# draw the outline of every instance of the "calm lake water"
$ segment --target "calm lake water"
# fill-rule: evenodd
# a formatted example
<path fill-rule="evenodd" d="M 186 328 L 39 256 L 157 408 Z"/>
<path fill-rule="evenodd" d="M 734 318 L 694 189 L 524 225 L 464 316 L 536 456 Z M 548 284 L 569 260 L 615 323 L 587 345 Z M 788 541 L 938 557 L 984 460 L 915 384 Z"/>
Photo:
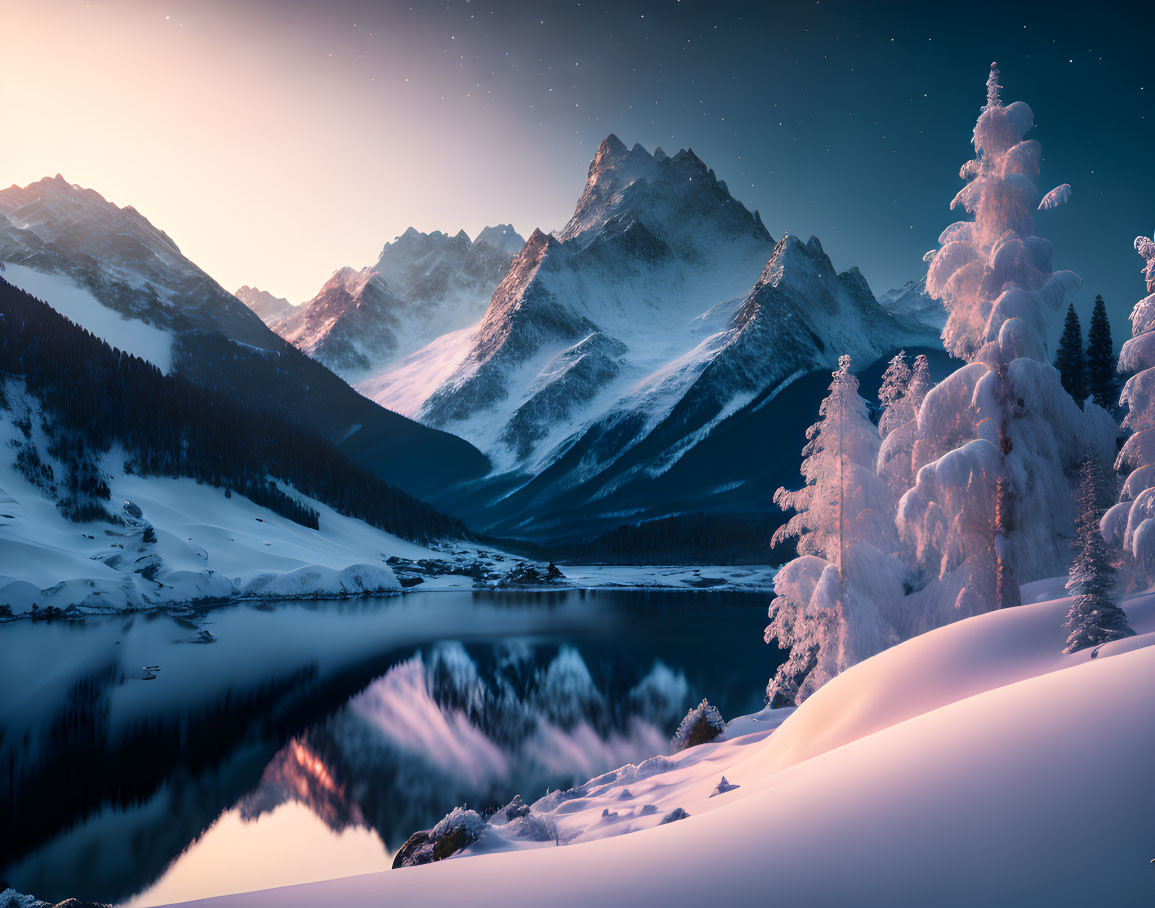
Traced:
<path fill-rule="evenodd" d="M 75 897 L 122 905 L 143 906 L 387 869 L 403 840 L 462 803 L 484 812 L 520 794 L 527 802 L 616 766 L 668 751 L 668 738 L 687 709 L 706 696 L 728 717 L 757 710 L 779 652 L 761 642 L 768 596 L 713 592 L 562 591 L 543 593 L 420 593 L 384 600 L 238 605 L 185 616 L 158 614 L 92 618 L 82 623 L 14 623 L 0 627 L 0 881 L 49 901 Z"/>

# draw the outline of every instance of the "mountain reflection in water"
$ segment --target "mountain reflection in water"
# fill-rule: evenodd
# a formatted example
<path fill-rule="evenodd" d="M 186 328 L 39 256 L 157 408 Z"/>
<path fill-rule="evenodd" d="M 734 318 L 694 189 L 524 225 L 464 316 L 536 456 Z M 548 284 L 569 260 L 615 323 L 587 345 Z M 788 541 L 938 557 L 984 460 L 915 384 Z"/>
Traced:
<path fill-rule="evenodd" d="M 485 812 L 521 794 L 526 800 L 668 749 L 669 735 L 689 707 L 707 695 L 729 715 L 755 709 L 777 654 L 759 641 L 765 598 L 721 593 L 569 592 L 546 594 L 415 594 L 400 600 L 236 606 L 189 617 L 143 616 L 91 619 L 83 625 L 8 625 L 4 647 L 24 654 L 0 676 L 19 696 L 0 712 L 0 754 L 6 777 L 0 789 L 5 831 L 0 833 L 0 877 L 20 890 L 54 901 L 69 897 L 142 905 L 383 869 L 404 839 L 462 803 Z M 217 643 L 191 645 L 210 626 Z M 143 681 L 145 665 L 159 665 L 156 680 Z"/>

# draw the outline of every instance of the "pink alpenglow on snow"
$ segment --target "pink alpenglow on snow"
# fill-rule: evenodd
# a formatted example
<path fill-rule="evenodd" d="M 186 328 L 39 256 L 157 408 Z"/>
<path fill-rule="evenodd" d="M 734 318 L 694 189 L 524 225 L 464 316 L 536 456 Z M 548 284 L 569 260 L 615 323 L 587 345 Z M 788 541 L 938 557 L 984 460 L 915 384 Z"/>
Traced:
<path fill-rule="evenodd" d="M 1144 261 L 1144 273 L 1149 294 L 1135 305 L 1130 317 L 1133 336 L 1123 346 L 1119 356 L 1118 372 L 1130 375 L 1120 397 L 1120 405 L 1128 409 L 1122 425 L 1133 433 L 1118 454 L 1114 467 L 1125 479 L 1118 502 L 1102 519 L 1102 532 L 1109 544 L 1121 547 L 1131 560 L 1129 566 L 1135 573 L 1135 582 L 1146 586 L 1155 582 L 1155 500 L 1155 241 L 1147 237 L 1138 237 L 1133 244 Z"/>

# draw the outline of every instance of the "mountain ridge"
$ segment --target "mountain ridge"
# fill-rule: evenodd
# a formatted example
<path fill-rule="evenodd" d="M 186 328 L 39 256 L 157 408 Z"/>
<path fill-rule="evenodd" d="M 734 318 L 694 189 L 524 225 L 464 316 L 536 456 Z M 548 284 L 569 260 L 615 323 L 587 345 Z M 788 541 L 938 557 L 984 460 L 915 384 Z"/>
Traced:
<path fill-rule="evenodd" d="M 429 429 L 366 400 L 336 376 L 273 333 L 258 316 L 182 254 L 174 241 L 130 206 L 121 209 L 96 192 L 68 183 L 61 177 L 0 191 L 0 260 L 28 270 L 28 274 L 57 275 L 56 289 L 69 295 L 71 306 L 92 316 L 88 326 L 116 335 L 125 328 L 111 313 L 156 330 L 166 337 L 173 371 L 209 389 L 234 395 L 239 401 L 293 422 L 338 444 L 357 438 L 356 452 L 361 463 L 386 480 L 419 497 L 484 473 L 488 462 L 473 446 L 448 434 Z M 7 277 L 12 281 L 19 272 L 9 267 Z"/>

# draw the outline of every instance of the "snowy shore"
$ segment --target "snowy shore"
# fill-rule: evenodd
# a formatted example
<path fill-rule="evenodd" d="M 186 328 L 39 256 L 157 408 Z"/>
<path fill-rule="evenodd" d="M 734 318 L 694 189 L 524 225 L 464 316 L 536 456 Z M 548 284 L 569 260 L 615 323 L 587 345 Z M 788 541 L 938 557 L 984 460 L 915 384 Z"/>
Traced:
<path fill-rule="evenodd" d="M 1062 620 L 1069 603 L 1054 580 L 1024 588 L 1025 607 L 987 613 L 932 631 L 868 659 L 834 679 L 796 710 L 768 711 L 733 722 L 720 740 L 611 772 L 565 793 L 553 793 L 531 805 L 528 815 L 557 833 L 545 840 L 521 833 L 534 825 L 496 815 L 464 855 L 485 855 L 369 875 L 188 903 L 213 908 L 331 904 L 508 904 L 511 880 L 528 892 L 548 892 L 551 905 L 577 907 L 600 903 L 697 905 L 720 899 L 731 905 L 765 905 L 767 898 L 819 905 L 937 905 L 1016 904 L 1140 906 L 1150 904 L 1155 782 L 1147 764 L 1155 745 L 1155 720 L 1146 699 L 1155 677 L 1155 594 L 1124 603 L 1138 636 L 1064 656 Z M 1071 874 L 1073 866 L 1095 867 L 1094 874 Z M 663 823 L 679 807 L 686 818 Z M 1097 782 L 1106 766 L 1113 782 Z"/>
<path fill-rule="evenodd" d="M 465 543 L 433 547 L 417 545 L 340 514 L 316 500 L 299 497 L 319 515 L 320 530 L 311 530 L 242 497 L 189 479 L 137 476 L 120 471 L 108 458 L 112 508 L 120 522 L 73 523 L 60 515 L 55 504 L 3 457 L 0 464 L 0 618 L 52 610 L 99 613 L 221 603 L 249 599 L 308 599 L 395 595 L 407 590 L 422 591 L 502 588 L 536 588 L 532 566 L 517 557 Z M 669 567 L 562 566 L 564 576 L 542 581 L 540 588 L 642 588 L 771 591 L 773 569 L 765 566 Z M 0 433 L 15 431 L 5 422 Z"/>

